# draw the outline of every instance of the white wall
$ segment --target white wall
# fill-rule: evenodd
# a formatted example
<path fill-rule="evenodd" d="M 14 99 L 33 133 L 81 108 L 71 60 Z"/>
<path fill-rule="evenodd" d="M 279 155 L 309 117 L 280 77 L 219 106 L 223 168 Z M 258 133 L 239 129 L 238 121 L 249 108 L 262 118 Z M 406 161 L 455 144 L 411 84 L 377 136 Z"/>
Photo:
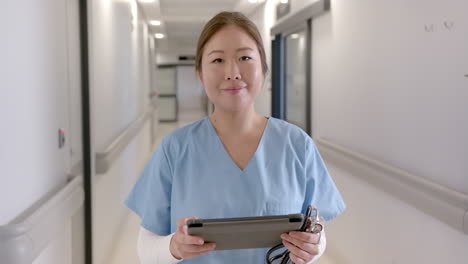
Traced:
<path fill-rule="evenodd" d="M 151 90 L 154 70 L 154 62 L 149 58 L 149 54 L 155 54 L 154 46 L 142 13 L 138 7 L 136 1 L 106 0 L 92 1 L 90 8 L 90 61 L 91 77 L 90 84 L 92 92 L 92 129 L 93 145 L 95 152 L 103 152 L 107 146 L 148 108 L 151 102 L 149 95 Z M 124 150 L 106 173 L 101 175 L 95 175 L 93 185 L 93 258 L 95 264 L 107 264 L 119 231 L 120 226 L 129 212 L 123 203 L 134 184 L 152 150 L 151 137 L 151 122 L 147 122 L 141 131 Z"/>
<path fill-rule="evenodd" d="M 0 120 L 2 120 L 0 132 L 1 143 L 0 154 L 0 166 L 2 170 L 0 178 L 0 225 L 7 224 L 29 208 L 40 206 L 36 202 L 45 197 L 52 191 L 65 185 L 72 166 L 82 159 L 81 140 L 81 118 L 80 97 L 81 84 L 78 7 L 78 1 L 45 0 L 43 1 L 8 1 L 3 3 L 0 12 L 2 28 L 0 63 L 1 73 Z M 59 228 L 63 229 L 33 263 L 38 264 L 71 263 L 72 240 L 77 241 L 72 235 L 72 224 L 76 227 L 75 222 L 70 219 Z M 66 141 L 64 148 L 58 149 L 58 131 L 60 127 L 66 131 Z"/>
<path fill-rule="evenodd" d="M 325 138 L 348 148 L 420 176 L 436 181 L 466 194 L 468 190 L 467 164 L 468 148 L 468 103 L 467 77 L 462 77 L 468 73 L 468 20 L 465 15 L 468 8 L 466 1 L 455 0 L 445 1 L 374 1 L 370 0 L 348 1 L 331 0 L 331 11 L 314 19 L 312 29 L 312 123 L 314 138 Z M 468 236 L 388 194 L 362 181 L 338 165 L 326 160 L 329 170 L 347 205 L 347 210 L 340 216 L 327 224 L 327 250 L 324 257 L 317 262 L 321 264 L 428 263 L 465 263 L 468 259 Z M 312 0 L 291 0 L 291 13 L 296 11 L 316 1 Z M 424 26 L 434 24 L 435 32 L 426 32 Z M 454 22 L 450 30 L 443 25 L 444 21 Z M 253 16 L 258 24 L 258 14 Z"/>
<path fill-rule="evenodd" d="M 423 176 L 461 192 L 468 193 L 467 161 L 468 151 L 468 109 L 466 104 L 468 79 L 462 76 L 468 72 L 468 33 L 468 20 L 464 11 L 468 6 L 465 1 L 451 0 L 442 2 L 436 1 L 361 1 L 352 3 L 333 0 L 331 13 L 317 19 L 313 26 L 313 94 L 316 99 L 313 110 L 314 134 L 320 137 L 327 137 L 335 142 L 382 161 L 399 167 L 414 174 Z M 446 20 L 456 23 L 452 30 L 444 29 L 442 24 Z M 434 24 L 437 30 L 428 34 L 423 27 L 427 24 Z"/>
<path fill-rule="evenodd" d="M 419 176 L 425 177 L 464 193 L 468 193 L 467 160 L 468 152 L 468 111 L 466 100 L 468 96 L 467 79 L 462 76 L 468 72 L 468 41 L 466 12 L 468 5 L 467 1 L 382 1 L 362 0 L 358 1 L 331 1 L 331 11 L 313 21 L 312 62 L 313 133 L 315 138 L 327 138 L 331 141 Z M 333 164 L 328 164 L 348 207 L 345 213 L 329 224 L 327 237 L 329 242 L 328 254 L 339 263 L 465 263 L 468 259 L 468 236 L 446 225 L 389 195 L 362 182 L 342 169 L 335 168 Z M 442 23 L 447 20 L 456 23 L 451 30 L 444 28 Z M 436 29 L 433 33 L 425 31 L 425 24 L 434 24 Z"/>
<path fill-rule="evenodd" d="M 65 183 L 67 170 L 69 169 L 69 147 L 58 149 L 58 129 L 62 127 L 68 131 L 67 108 L 68 95 L 67 22 L 67 2 L 53 0 L 38 3 L 32 1 L 10 4 L 1 9 L 1 16 L 10 23 L 14 20 L 14 26 L 10 27 L 2 38 L 2 42 L 6 42 L 6 50 L 2 49 L 1 63 L 5 70 L 5 74 L 2 78 L 0 113 L 2 119 L 0 158 L 2 170 L 2 183 L 0 187 L 0 199 L 1 207 L 0 224 L 6 224 L 56 186 Z"/>

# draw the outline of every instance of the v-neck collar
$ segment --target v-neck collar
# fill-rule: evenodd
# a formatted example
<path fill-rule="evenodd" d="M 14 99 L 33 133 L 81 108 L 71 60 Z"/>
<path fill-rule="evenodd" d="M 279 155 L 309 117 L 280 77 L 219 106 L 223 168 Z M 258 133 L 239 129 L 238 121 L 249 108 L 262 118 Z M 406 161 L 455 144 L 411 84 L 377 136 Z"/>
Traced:
<path fill-rule="evenodd" d="M 226 149 L 215 129 L 209 117 L 209 116 L 205 117 L 205 118 L 208 123 L 208 125 L 213 134 L 215 135 L 217 143 L 220 146 L 224 153 L 227 158 L 230 162 L 240 173 L 244 173 L 249 167 L 250 165 L 256 157 L 258 150 L 262 147 L 263 143 L 265 137 L 268 129 L 271 118 L 272 117 L 267 117 L 267 123 L 264 129 L 259 143 L 256 150 L 248 162 L 246 166 L 243 170 L 234 162 L 229 154 Z"/>

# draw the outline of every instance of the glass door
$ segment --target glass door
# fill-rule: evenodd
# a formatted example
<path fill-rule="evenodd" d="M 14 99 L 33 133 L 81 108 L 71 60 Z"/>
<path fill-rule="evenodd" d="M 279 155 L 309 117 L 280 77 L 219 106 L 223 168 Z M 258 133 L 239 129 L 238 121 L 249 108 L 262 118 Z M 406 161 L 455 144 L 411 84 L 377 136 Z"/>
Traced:
<path fill-rule="evenodd" d="M 281 119 L 285 120 L 302 128 L 306 133 L 311 134 L 311 50 L 311 20 L 307 20 L 290 27 L 286 30 L 282 30 L 276 33 L 272 41 L 272 116 Z"/>
<path fill-rule="evenodd" d="M 298 126 L 308 132 L 309 127 L 308 126 L 310 113 L 307 112 L 310 99 L 308 92 L 309 88 L 307 84 L 307 69 L 306 65 L 309 58 L 306 56 L 308 47 L 307 44 L 307 32 L 306 28 L 302 28 L 285 36 L 285 68 L 284 72 L 285 76 L 285 94 L 284 92 L 285 100 L 285 112 L 284 114 L 285 120 Z"/>

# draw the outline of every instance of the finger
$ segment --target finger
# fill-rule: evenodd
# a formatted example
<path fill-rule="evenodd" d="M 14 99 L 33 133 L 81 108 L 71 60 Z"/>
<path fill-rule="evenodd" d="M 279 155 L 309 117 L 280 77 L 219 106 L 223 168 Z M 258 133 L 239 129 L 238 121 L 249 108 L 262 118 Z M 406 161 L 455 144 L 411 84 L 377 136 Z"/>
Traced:
<path fill-rule="evenodd" d="M 178 230 L 174 236 L 174 238 L 177 244 L 187 244 L 198 245 L 202 245 L 205 243 L 203 238 L 197 236 L 187 235 L 183 232 L 185 231 L 180 231 L 180 229 L 178 229 Z"/>
<path fill-rule="evenodd" d="M 184 234 L 189 234 L 185 231 L 187 231 L 187 226 L 186 224 L 189 219 L 195 219 L 198 217 L 193 216 L 192 217 L 186 218 L 179 218 L 177 221 L 177 231 Z"/>
<path fill-rule="evenodd" d="M 180 227 L 178 224 L 177 228 L 177 232 L 178 232 L 182 234 L 185 234 L 184 231 L 185 233 L 184 229 L 184 225 L 180 225 Z"/>
<path fill-rule="evenodd" d="M 191 236 L 188 233 L 188 226 L 186 225 L 181 225 L 183 226 L 179 226 L 178 225 L 177 230 L 176 233 L 177 231 L 180 235 L 181 236 Z"/>
<path fill-rule="evenodd" d="M 303 241 L 290 236 L 291 235 L 283 234 L 281 237 L 282 239 L 287 241 L 297 247 L 313 255 L 317 255 L 318 253 L 315 247 L 315 244 L 309 243 L 307 243 Z"/>
<path fill-rule="evenodd" d="M 181 250 L 186 252 L 193 253 L 197 253 L 201 252 L 210 251 L 214 249 L 215 248 L 215 244 L 213 243 L 206 243 L 206 244 L 199 246 L 201 245 L 181 245 Z"/>
<path fill-rule="evenodd" d="M 178 227 L 181 226 L 185 225 L 186 221 L 186 218 L 179 218 L 177 221 L 177 225 Z"/>
<path fill-rule="evenodd" d="M 317 244 L 319 243 L 320 235 L 319 233 L 314 234 L 316 233 L 303 232 L 291 231 L 290 233 L 289 231 L 289 236 L 303 241 L 307 243 Z"/>
<path fill-rule="evenodd" d="M 287 241 L 283 240 L 283 243 L 285 246 L 290 252 L 291 253 L 301 258 L 302 259 L 312 259 L 313 257 L 312 255 L 307 252 L 303 250 L 302 250 L 294 245 Z"/>
<path fill-rule="evenodd" d="M 186 225 L 188 220 L 194 219 L 198 219 L 198 217 L 194 216 L 190 216 L 192 217 L 185 218 L 184 221 L 184 225 Z"/>
<path fill-rule="evenodd" d="M 184 259 L 188 259 L 196 257 L 202 255 L 206 254 L 214 250 L 212 249 L 210 250 L 209 250 L 197 253 L 189 253 L 184 256 Z"/>
<path fill-rule="evenodd" d="M 296 255 L 292 253 L 289 254 L 291 255 L 289 255 L 292 261 L 296 264 L 307 264 L 307 261 Z"/>
<path fill-rule="evenodd" d="M 177 221 L 177 225 L 178 227 L 181 226 L 187 225 L 186 224 L 189 219 L 198 219 L 198 217 L 194 216 L 190 216 L 192 217 L 184 218 L 179 218 Z"/>
<path fill-rule="evenodd" d="M 178 241 L 179 242 L 182 244 L 191 245 L 202 245 L 205 243 L 203 238 L 197 236 L 185 235 L 181 235 Z"/>

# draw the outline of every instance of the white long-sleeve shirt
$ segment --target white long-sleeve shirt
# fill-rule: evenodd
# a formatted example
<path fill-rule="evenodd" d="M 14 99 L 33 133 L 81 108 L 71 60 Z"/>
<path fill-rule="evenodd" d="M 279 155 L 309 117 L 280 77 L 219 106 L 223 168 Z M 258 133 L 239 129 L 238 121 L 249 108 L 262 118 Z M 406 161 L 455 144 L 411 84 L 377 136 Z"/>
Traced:
<path fill-rule="evenodd" d="M 141 227 L 140 228 L 137 245 L 137 250 L 140 261 L 141 264 L 175 264 L 181 262 L 182 260 L 177 259 L 171 254 L 170 249 L 170 243 L 172 238 L 175 233 L 173 233 L 167 236 L 160 236 L 153 233 Z M 322 256 L 325 250 L 326 246 L 326 238 L 325 233 L 323 230 L 322 233 L 319 245 L 319 254 L 314 257 L 308 264 L 312 263 Z"/>

